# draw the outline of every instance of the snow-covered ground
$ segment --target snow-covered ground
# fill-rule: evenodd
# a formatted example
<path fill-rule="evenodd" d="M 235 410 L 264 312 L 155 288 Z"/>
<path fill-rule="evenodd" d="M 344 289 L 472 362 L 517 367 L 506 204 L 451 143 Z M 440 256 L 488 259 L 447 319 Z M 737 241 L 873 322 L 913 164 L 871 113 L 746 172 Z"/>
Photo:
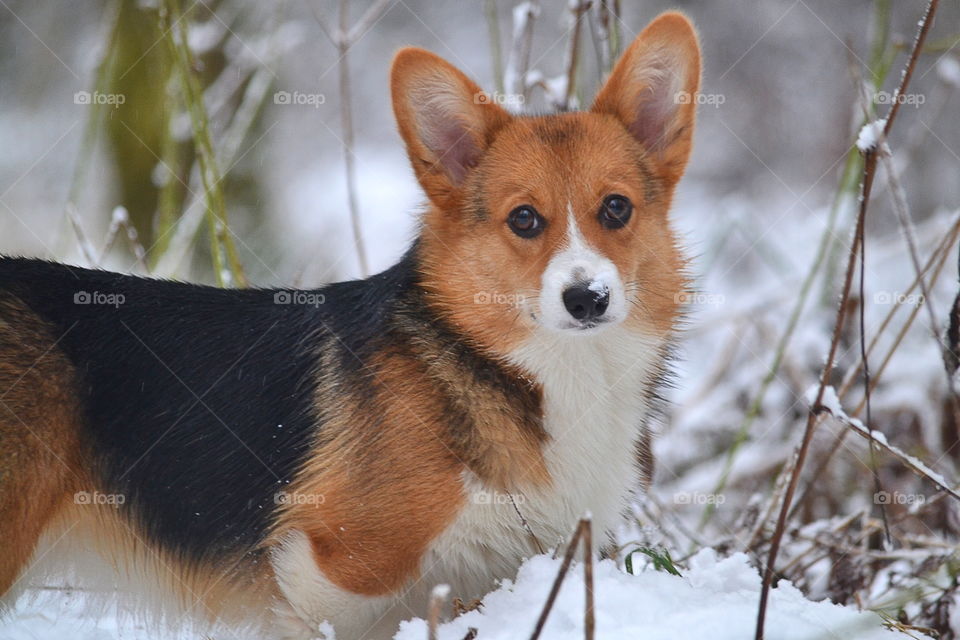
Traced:
<path fill-rule="evenodd" d="M 753 637 L 761 579 L 742 553 L 721 559 L 709 548 L 690 558 L 682 577 L 649 568 L 631 576 L 610 560 L 603 560 L 594 566 L 595 630 L 597 640 L 641 639 L 646 640 L 742 640 Z M 529 559 L 521 568 L 515 581 L 506 581 L 497 591 L 485 596 L 483 609 L 469 612 L 439 627 L 439 640 L 462 640 L 470 628 L 478 629 L 477 638 L 485 640 L 511 640 L 530 637 L 562 560 L 543 555 Z M 766 627 L 769 640 L 892 640 L 901 635 L 888 632 L 879 616 L 826 602 L 812 602 L 790 583 L 783 582 L 771 592 Z M 541 636 L 550 640 L 579 640 L 583 639 L 585 590 L 582 567 L 573 565 L 567 575 Z M 395 640 L 422 640 L 427 637 L 427 622 L 419 619 L 402 624 Z"/>
<path fill-rule="evenodd" d="M 650 567 L 635 566 L 636 576 L 628 573 L 611 560 L 600 560 L 594 567 L 596 639 L 601 640 L 703 640 L 741 640 L 752 637 L 760 585 L 759 575 L 743 553 L 720 559 L 713 550 L 705 549 L 688 560 L 679 577 Z M 470 628 L 476 628 L 481 640 L 512 640 L 530 637 L 562 561 L 545 554 L 531 558 L 521 567 L 515 580 L 505 580 L 499 589 L 485 596 L 482 607 L 439 626 L 439 640 L 462 640 Z M 120 613 L 91 617 L 81 594 L 64 592 L 42 594 L 18 615 L 0 626 L 0 638 L 7 640 L 33 640 L 62 638 L 77 640 L 148 640 L 196 637 L 187 632 L 166 634 Z M 771 593 L 766 629 L 769 640 L 892 640 L 903 635 L 889 632 L 878 615 L 826 602 L 811 602 L 794 586 L 783 580 Z M 575 562 L 568 572 L 541 637 L 551 640 L 581 640 L 583 636 L 585 590 L 582 566 Z M 402 623 L 395 640 L 426 640 L 428 623 L 421 618 Z M 238 634 L 226 629 L 210 637 L 235 638 Z M 634 553 L 634 561 L 640 566 L 642 555 Z"/>

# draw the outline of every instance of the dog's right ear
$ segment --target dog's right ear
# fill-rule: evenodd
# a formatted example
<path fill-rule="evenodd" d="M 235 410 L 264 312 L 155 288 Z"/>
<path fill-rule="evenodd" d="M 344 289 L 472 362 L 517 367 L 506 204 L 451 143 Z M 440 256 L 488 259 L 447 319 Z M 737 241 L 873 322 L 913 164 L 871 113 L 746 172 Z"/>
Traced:
<path fill-rule="evenodd" d="M 510 115 L 491 100 L 489 96 L 457 69 L 441 58 L 420 48 L 409 47 L 397 52 L 391 70 L 391 90 L 394 113 L 416 175 L 427 195 L 438 207 L 444 208 L 493 139 L 497 131 L 510 120 Z"/>
<path fill-rule="evenodd" d="M 684 171 L 691 149 L 700 79 L 701 57 L 697 34 L 690 20 L 679 12 L 667 12 L 654 19 L 636 38 L 623 54 L 596 98 L 592 112 L 614 115 L 652 156 L 656 170 L 671 183 L 676 183 Z"/>

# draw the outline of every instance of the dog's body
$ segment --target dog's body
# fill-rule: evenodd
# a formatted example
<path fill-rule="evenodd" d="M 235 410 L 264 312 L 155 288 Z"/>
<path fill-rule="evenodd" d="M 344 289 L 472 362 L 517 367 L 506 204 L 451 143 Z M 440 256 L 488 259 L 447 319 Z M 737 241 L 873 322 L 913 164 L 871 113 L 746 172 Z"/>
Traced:
<path fill-rule="evenodd" d="M 691 26 L 680 14 L 666 14 L 651 24 L 627 51 L 589 112 L 516 119 L 478 96 L 479 88 L 443 61 L 421 50 L 404 50 L 393 64 L 393 102 L 416 174 L 431 201 L 419 238 L 396 266 L 367 280 L 334 284 L 315 291 L 224 290 L 94 271 L 28 259 L 0 259 L 0 538 L 7 544 L 0 562 L 0 594 L 11 590 L 44 539 L 52 544 L 84 532 L 111 561 L 154 566 L 192 612 L 215 618 L 259 621 L 273 636 L 313 637 L 331 624 L 341 640 L 388 634 L 404 616 L 422 615 L 430 586 L 446 582 L 464 600 L 482 596 L 500 578 L 511 577 L 522 558 L 562 542 L 587 511 L 599 533 L 614 530 L 633 492 L 649 475 L 652 463 L 647 426 L 685 287 L 680 256 L 666 220 L 670 199 L 688 157 L 694 116 L 692 103 L 675 100 L 677 91 L 697 92 L 700 56 Z"/>

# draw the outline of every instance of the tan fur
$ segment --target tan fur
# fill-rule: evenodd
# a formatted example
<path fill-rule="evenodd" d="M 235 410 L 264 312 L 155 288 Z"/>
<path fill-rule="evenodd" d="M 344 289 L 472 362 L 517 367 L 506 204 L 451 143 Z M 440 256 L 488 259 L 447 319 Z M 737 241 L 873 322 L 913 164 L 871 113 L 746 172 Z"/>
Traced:
<path fill-rule="evenodd" d="M 335 388 L 320 389 L 325 434 L 297 481 L 288 488 L 291 496 L 316 496 L 296 505 L 296 497 L 281 520 L 276 534 L 279 539 L 291 529 L 303 531 L 312 542 L 317 564 L 328 580 L 353 593 L 377 595 L 396 591 L 417 574 L 420 557 L 428 543 L 453 519 L 460 501 L 457 460 L 443 443 L 437 418 L 442 410 L 413 362 L 388 354 L 369 367 L 368 388 L 355 390 L 343 387 L 341 378 L 324 381 Z M 342 399 L 333 407 L 328 400 L 333 395 Z M 371 392 L 375 397 L 364 400 L 357 395 Z"/>
<path fill-rule="evenodd" d="M 197 566 L 155 549 L 129 518 L 121 517 L 116 506 L 86 503 L 77 496 L 108 492 L 92 480 L 92 455 L 80 437 L 76 374 L 70 361 L 57 346 L 57 338 L 52 329 L 14 298 L 0 296 L 0 405 L 0 538 L 4 552 L 0 554 L 0 594 L 19 591 L 11 588 L 35 562 L 59 572 L 89 561 L 98 566 L 106 562 L 111 579 L 102 587 L 110 590 L 116 580 L 129 578 L 129 584 L 148 585 L 153 604 L 160 604 L 156 585 L 163 585 L 164 596 L 174 595 L 174 600 L 157 608 L 167 613 L 186 614 L 209 622 L 268 605 L 275 592 L 268 563 L 254 565 L 238 562 L 233 566 Z"/>
<path fill-rule="evenodd" d="M 0 538 L 3 542 L 3 551 L 0 555 L 0 595 L 8 592 L 31 555 L 43 530 L 60 509 L 72 500 L 72 495 L 84 481 L 79 462 L 80 447 L 77 424 L 76 383 L 72 366 L 56 345 L 56 337 L 45 324 L 17 301 L 0 293 L 0 315 L 6 319 L 0 326 L 0 467 Z"/>
<path fill-rule="evenodd" d="M 325 429 L 306 465 L 287 492 L 293 497 L 279 522 L 274 538 L 278 540 L 291 530 L 304 531 L 313 544 L 317 564 L 329 581 L 353 593 L 380 595 L 395 591 L 419 575 L 420 559 L 430 542 L 452 522 L 464 500 L 459 478 L 468 471 L 497 487 L 535 486 L 549 481 L 540 450 L 543 435 L 539 423 L 525 425 L 526 413 L 537 409 L 487 388 L 465 371 L 452 353 L 437 352 L 435 336 L 416 333 L 417 327 L 401 328 L 396 350 L 378 354 L 364 371 L 361 386 L 337 373 L 320 378 L 317 403 Z M 460 410 L 477 429 L 466 431 L 461 438 L 450 423 L 451 412 Z M 337 363 L 325 359 L 320 370 L 336 373 Z"/>
<path fill-rule="evenodd" d="M 547 262 L 566 237 L 568 204 L 576 213 L 578 226 L 594 249 L 613 260 L 637 300 L 627 324 L 665 334 L 673 329 L 687 285 L 683 277 L 684 262 L 667 219 L 673 193 L 690 153 L 695 112 L 694 101 L 677 106 L 675 116 L 666 123 L 664 138 L 650 141 L 632 136 L 632 121 L 645 114 L 646 89 L 651 80 L 636 69 L 661 70 L 660 52 L 667 41 L 681 47 L 684 73 L 675 79 L 677 90 L 694 95 L 699 87 L 700 65 L 697 40 L 689 21 L 679 13 L 666 13 L 650 24 L 628 49 L 601 90 L 590 112 L 515 119 L 490 101 L 469 101 L 480 89 L 447 62 L 420 49 L 405 49 L 396 56 L 393 69 L 393 95 L 396 116 L 417 176 L 431 201 L 424 223 L 422 239 L 426 288 L 433 294 L 431 302 L 461 330 L 493 353 L 505 354 L 527 339 L 533 327 L 516 302 L 535 295 Z M 447 78 L 463 92 L 463 112 L 456 115 L 479 150 L 477 168 L 460 183 L 442 170 L 442 159 L 431 152 L 418 136 L 417 101 L 423 99 L 417 89 L 438 82 L 437 78 Z M 635 206 L 632 222 L 624 229 L 614 233 L 599 226 L 595 217 L 604 197 L 612 193 L 628 196 Z M 518 237 L 505 224 L 510 210 L 525 204 L 533 205 L 547 220 L 546 232 L 532 240 Z M 478 295 L 495 303 L 476 305 Z"/>
<path fill-rule="evenodd" d="M 148 604 L 153 613 L 171 620 L 190 621 L 200 625 L 216 621 L 247 624 L 273 603 L 277 593 L 270 566 L 266 561 L 251 563 L 248 558 L 223 559 L 216 565 L 189 563 L 150 544 L 149 538 L 137 525 L 111 505 L 77 504 L 71 502 L 57 512 L 50 522 L 36 558 L 41 568 L 37 577 L 45 577 L 48 572 L 62 575 L 65 570 L 74 584 L 110 594 L 117 585 L 140 600 L 134 603 L 135 611 Z M 85 485 L 81 491 L 91 492 L 98 490 Z"/>

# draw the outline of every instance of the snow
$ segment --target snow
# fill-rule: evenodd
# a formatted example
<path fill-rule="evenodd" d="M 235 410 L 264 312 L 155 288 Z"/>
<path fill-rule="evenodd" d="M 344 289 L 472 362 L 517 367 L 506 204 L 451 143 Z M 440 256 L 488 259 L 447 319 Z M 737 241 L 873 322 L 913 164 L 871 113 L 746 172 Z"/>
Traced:
<path fill-rule="evenodd" d="M 646 640 L 700 640 L 708 628 L 711 640 L 742 640 L 753 636 L 761 578 L 743 553 L 720 559 L 713 550 L 704 549 L 690 559 L 682 577 L 650 569 L 632 577 L 610 560 L 599 561 L 594 568 L 596 639 L 616 640 L 639 638 Z M 523 564 L 515 581 L 508 581 L 483 599 L 483 608 L 466 613 L 438 627 L 438 640 L 461 640 L 471 627 L 478 630 L 477 637 L 486 640 L 510 640 L 530 637 L 562 560 L 539 554 Z M 794 586 L 784 581 L 771 591 L 766 627 L 769 640 L 793 640 L 840 637 L 851 640 L 893 640 L 897 637 L 885 628 L 879 616 L 826 602 L 810 602 Z M 581 564 L 574 564 L 568 573 L 541 636 L 553 640 L 581 640 L 583 636 L 584 587 Z M 427 624 L 422 618 L 402 623 L 394 640 L 421 640 L 427 636 Z"/>
<path fill-rule="evenodd" d="M 949 56 L 943 56 L 938 62 L 936 66 L 937 74 L 943 81 L 958 87 L 960 87 L 960 62 Z"/>
<path fill-rule="evenodd" d="M 857 148 L 862 152 L 867 152 L 873 150 L 877 145 L 881 137 L 887 121 L 886 119 L 878 119 L 870 122 L 864 125 L 859 132 L 856 143 Z"/>
<path fill-rule="evenodd" d="M 846 423 L 866 437 L 870 437 L 903 460 L 945 490 L 949 490 L 953 485 L 947 482 L 945 478 L 916 457 L 906 453 L 889 443 L 884 433 L 876 430 L 868 429 L 859 419 L 848 416 L 843 409 L 833 386 L 826 386 L 824 390 L 823 398 L 821 403 L 832 415 Z M 814 385 L 807 390 L 806 395 L 808 403 L 812 404 L 816 397 L 818 387 Z"/>
<path fill-rule="evenodd" d="M 642 554 L 634 554 L 636 576 L 628 574 L 612 560 L 600 560 L 594 564 L 596 639 L 701 640 L 704 629 L 711 629 L 710 640 L 740 640 L 753 636 L 760 585 L 759 572 L 750 565 L 748 557 L 741 552 L 722 559 L 713 549 L 704 549 L 688 560 L 679 577 L 649 568 L 640 570 Z M 166 631 L 131 617 L 121 605 L 101 616 L 92 615 L 82 592 L 70 591 L 42 591 L 18 603 L 15 616 L 0 621 L 0 639 L 17 640 L 70 637 L 79 640 L 184 640 L 197 637 L 189 627 Z M 483 607 L 439 626 L 438 640 L 461 640 L 472 626 L 483 640 L 511 640 L 530 636 L 562 561 L 547 554 L 529 558 L 521 567 L 515 581 L 505 580 L 499 588 L 483 598 Z M 771 591 L 766 636 L 771 640 L 801 640 L 840 637 L 850 640 L 895 640 L 898 636 L 885 629 L 878 615 L 835 604 L 808 600 L 791 584 L 783 580 Z M 584 585 L 582 564 L 574 563 L 568 572 L 541 637 L 557 640 L 581 640 L 583 636 Z M 427 622 L 418 618 L 402 623 L 394 640 L 421 640 L 427 637 Z M 216 637 L 249 638 L 241 631 L 223 629 Z M 444 585 L 436 585 L 432 596 L 445 599 L 450 595 Z"/>
<path fill-rule="evenodd" d="M 111 216 L 111 225 L 118 225 L 129 223 L 129 215 L 127 209 L 122 206 L 118 206 L 113 209 Z"/>

